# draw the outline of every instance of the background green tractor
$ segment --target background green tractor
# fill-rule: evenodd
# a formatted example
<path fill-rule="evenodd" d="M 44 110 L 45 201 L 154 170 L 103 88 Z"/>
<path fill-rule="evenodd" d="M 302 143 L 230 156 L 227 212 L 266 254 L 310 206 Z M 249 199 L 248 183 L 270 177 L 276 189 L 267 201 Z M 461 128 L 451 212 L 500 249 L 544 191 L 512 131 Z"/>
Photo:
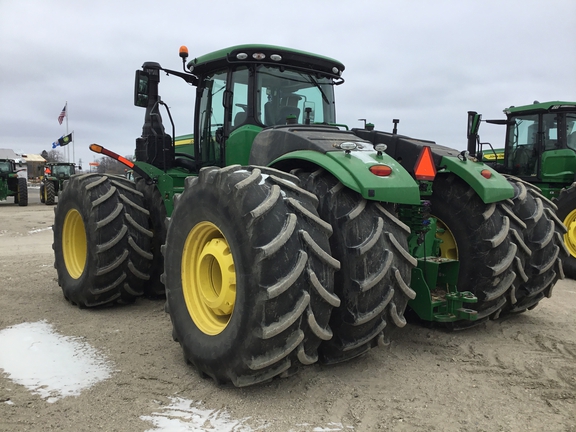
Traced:
<path fill-rule="evenodd" d="M 49 162 L 37 168 L 42 172 L 40 187 L 40 200 L 47 205 L 52 205 L 55 203 L 55 199 L 62 190 L 65 181 L 69 179 L 75 172 L 75 167 L 74 163 L 53 162 Z"/>
<path fill-rule="evenodd" d="M 576 182 L 576 109 L 576 102 L 552 101 L 504 109 L 506 120 L 486 120 L 486 123 L 506 125 L 506 137 L 504 149 L 483 148 L 482 158 L 500 172 L 520 179 L 532 194 L 536 186 L 544 196 L 542 200 L 549 215 L 554 215 L 564 223 L 568 230 L 563 235 L 563 243 L 569 254 L 563 260 L 563 270 L 568 277 L 576 278 Z"/>
<path fill-rule="evenodd" d="M 27 179 L 18 176 L 18 171 L 17 164 L 14 160 L 8 159 L 0 159 L 0 200 L 5 200 L 10 196 L 14 196 L 14 203 L 23 206 L 28 206 L 28 198 Z"/>
<path fill-rule="evenodd" d="M 59 282 L 67 299 L 82 307 L 131 301 L 139 295 L 166 296 L 166 307 L 173 325 L 173 336 L 181 345 L 187 360 L 216 381 L 245 386 L 292 374 L 301 366 L 319 361 L 328 364 L 355 358 L 377 345 L 387 343 L 393 329 L 406 325 L 404 314 L 407 304 L 424 320 L 447 323 L 474 323 L 508 312 L 527 309 L 524 278 L 528 267 L 521 224 L 525 223 L 510 210 L 517 191 L 514 185 L 478 160 L 434 143 L 367 129 L 349 130 L 335 121 L 334 86 L 341 84 L 344 66 L 334 59 L 292 49 L 263 45 L 241 45 L 203 55 L 187 63 L 187 49 L 181 49 L 184 72 L 164 69 L 158 63 L 146 62 L 135 76 L 135 105 L 147 108 L 141 137 L 136 140 L 134 163 L 95 143 L 90 149 L 120 161 L 134 171 L 134 183 L 122 177 L 93 174 L 72 176 L 61 196 L 55 213 L 54 248 Z M 194 133 L 176 138 L 171 113 L 158 94 L 160 72 L 180 77 L 196 89 Z M 166 133 L 159 107 L 164 106 L 171 123 L 172 135 Z"/>

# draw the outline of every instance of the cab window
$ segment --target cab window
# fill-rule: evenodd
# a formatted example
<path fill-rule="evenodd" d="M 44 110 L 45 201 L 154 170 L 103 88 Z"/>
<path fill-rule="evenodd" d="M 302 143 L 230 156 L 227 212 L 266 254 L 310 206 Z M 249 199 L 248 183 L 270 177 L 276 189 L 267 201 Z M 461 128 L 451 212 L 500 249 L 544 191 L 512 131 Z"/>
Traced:
<path fill-rule="evenodd" d="M 270 126 L 286 124 L 288 118 L 293 117 L 297 123 L 305 123 L 307 114 L 311 123 L 335 123 L 335 115 L 333 89 L 333 83 L 331 79 L 314 75 L 299 71 L 287 70 L 265 66 L 259 66 L 256 85 L 256 94 L 257 118 L 259 122 L 265 126 Z"/>
<path fill-rule="evenodd" d="M 223 71 L 208 76 L 204 79 L 201 91 L 199 110 L 199 159 L 203 165 L 221 165 L 221 148 L 225 118 L 224 100 L 227 78 L 227 72 Z"/>

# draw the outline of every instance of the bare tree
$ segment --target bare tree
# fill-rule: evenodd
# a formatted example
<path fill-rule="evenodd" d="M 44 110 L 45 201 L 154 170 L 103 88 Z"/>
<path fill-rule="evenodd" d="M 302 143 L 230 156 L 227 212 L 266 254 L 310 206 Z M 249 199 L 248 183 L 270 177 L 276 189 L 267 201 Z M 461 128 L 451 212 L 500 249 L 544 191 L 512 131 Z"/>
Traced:
<path fill-rule="evenodd" d="M 97 160 L 99 164 L 97 168 L 97 173 L 116 174 L 125 175 L 127 170 L 127 166 L 109 157 L 103 157 Z M 126 156 L 126 159 L 132 160 L 132 156 Z"/>
<path fill-rule="evenodd" d="M 65 162 L 63 154 L 54 149 L 53 149 L 49 151 L 44 150 L 42 151 L 41 156 L 48 162 Z"/>

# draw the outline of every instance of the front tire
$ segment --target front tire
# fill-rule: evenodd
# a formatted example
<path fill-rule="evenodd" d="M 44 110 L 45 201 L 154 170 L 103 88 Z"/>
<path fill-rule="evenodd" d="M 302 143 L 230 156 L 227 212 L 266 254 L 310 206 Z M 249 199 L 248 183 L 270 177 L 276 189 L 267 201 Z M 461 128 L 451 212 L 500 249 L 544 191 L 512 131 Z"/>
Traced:
<path fill-rule="evenodd" d="M 164 258 L 161 253 L 161 247 L 166 243 L 166 217 L 167 215 L 165 205 L 161 194 L 158 188 L 155 184 L 147 184 L 144 178 L 137 176 L 135 180 L 136 189 L 143 194 L 145 204 L 150 216 L 149 223 L 153 233 L 153 237 L 151 241 L 151 251 L 153 256 L 149 273 L 150 277 L 144 288 L 144 294 L 149 297 L 154 298 L 160 298 L 165 296 L 165 289 L 164 285 L 161 281 L 161 276 L 164 272 Z"/>
<path fill-rule="evenodd" d="M 142 285 L 148 278 L 147 270 L 151 259 L 150 246 L 151 233 L 147 227 L 148 215 L 143 205 L 142 196 L 134 188 L 131 182 L 125 181 L 119 177 L 96 174 L 85 174 L 71 177 L 60 197 L 58 205 L 55 210 L 54 237 L 55 266 L 58 276 L 58 282 L 66 299 L 80 307 L 92 307 L 119 302 L 131 302 L 142 293 Z"/>
<path fill-rule="evenodd" d="M 553 202 L 557 207 L 556 215 L 563 223 L 567 229 L 562 238 L 565 246 L 569 254 L 561 259 L 565 276 L 572 279 L 576 279 L 576 182 L 569 186 L 568 188 L 562 189 L 557 199 L 554 199 Z"/>
<path fill-rule="evenodd" d="M 310 173 L 295 169 L 305 188 L 320 198 L 319 213 L 322 218 L 330 223 L 334 231 L 330 241 L 333 256 L 340 261 L 341 267 L 335 278 L 335 293 L 342 301 L 340 307 L 334 309 L 330 322 L 335 337 L 321 344 L 321 359 L 323 363 L 330 364 L 349 360 L 366 352 L 378 344 L 387 344 L 392 330 L 404 326 L 406 321 L 403 315 L 409 299 L 415 298 L 415 292 L 409 288 L 412 268 L 416 265 L 416 260 L 408 253 L 407 240 L 410 229 L 395 217 L 392 209 L 385 209 L 385 204 L 366 200 L 359 194 L 347 188 L 332 175 L 323 169 Z"/>
<path fill-rule="evenodd" d="M 20 177 L 18 178 L 17 195 L 17 202 L 19 206 L 27 206 L 28 204 L 28 196 L 27 179 Z"/>
<path fill-rule="evenodd" d="M 219 383 L 231 382 L 238 387 L 251 385 L 294 372 L 300 364 L 310 364 L 316 362 L 319 343 L 333 336 L 328 325 L 331 309 L 340 302 L 332 292 L 334 270 L 339 264 L 329 253 L 328 237 L 332 229 L 318 217 L 316 212 L 317 198 L 297 186 L 298 178 L 269 168 L 230 166 L 226 168 L 203 168 L 197 177 L 187 177 L 184 192 L 175 199 L 175 207 L 168 225 L 167 241 L 164 247 L 166 296 L 175 339 L 181 343 L 186 360 Z"/>
<path fill-rule="evenodd" d="M 441 257 L 459 260 L 459 274 L 457 284 L 460 291 L 471 291 L 478 299 L 478 303 L 471 303 L 466 306 L 478 311 L 477 321 L 459 322 L 454 327 L 464 327 L 477 324 L 490 318 L 496 319 L 507 303 L 507 296 L 516 277 L 513 266 L 518 246 L 510 240 L 510 218 L 500 204 L 495 203 L 485 204 L 472 188 L 460 178 L 453 174 L 436 176 L 433 186 L 433 193 L 430 199 L 431 205 L 431 215 L 437 219 L 437 226 L 444 230 L 440 237 L 443 241 L 440 246 Z"/>
<path fill-rule="evenodd" d="M 54 183 L 51 181 L 46 182 L 46 183 L 44 187 L 44 203 L 47 205 L 54 205 L 56 193 Z"/>
<path fill-rule="evenodd" d="M 523 312 L 528 309 L 532 309 L 545 297 L 550 297 L 554 286 L 558 280 L 564 278 L 563 266 L 561 261 L 570 256 L 561 236 L 566 233 L 566 229 L 556 214 L 556 205 L 543 196 L 539 188 L 518 178 L 511 176 L 506 176 L 508 180 L 516 190 L 512 208 L 511 219 L 516 217 L 520 219 L 520 233 L 514 233 L 513 240 L 519 245 L 518 252 L 518 262 L 523 262 L 523 269 L 517 269 L 519 277 L 516 281 L 510 294 L 509 303 L 505 309 L 505 313 L 514 313 Z"/>

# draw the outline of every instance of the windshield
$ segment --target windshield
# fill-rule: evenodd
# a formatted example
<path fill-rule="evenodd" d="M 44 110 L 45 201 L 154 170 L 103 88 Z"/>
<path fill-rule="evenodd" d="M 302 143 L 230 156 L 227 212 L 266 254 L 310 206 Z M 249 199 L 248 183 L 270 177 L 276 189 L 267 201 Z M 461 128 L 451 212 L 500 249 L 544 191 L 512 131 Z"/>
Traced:
<path fill-rule="evenodd" d="M 70 165 L 62 165 L 58 166 L 58 165 L 52 167 L 52 175 L 55 176 L 69 176 L 74 173 L 74 166 Z"/>
<path fill-rule="evenodd" d="M 573 150 L 576 150 L 576 113 L 566 113 L 566 122 L 567 142 L 567 146 Z"/>
<path fill-rule="evenodd" d="M 511 118 L 514 123 L 508 130 L 506 150 L 508 154 L 507 162 L 509 171 L 513 174 L 518 175 L 530 176 L 536 174 L 536 162 L 535 153 L 537 150 L 539 119 L 538 113 L 533 115 L 520 116 Z"/>
<path fill-rule="evenodd" d="M 256 95 L 257 119 L 266 126 L 286 124 L 287 117 L 294 116 L 297 123 L 305 124 L 309 112 L 310 123 L 335 123 L 334 93 L 332 79 L 313 75 L 304 72 L 275 68 L 261 65 L 258 69 Z"/>
<path fill-rule="evenodd" d="M 11 166 L 10 162 L 6 161 L 0 161 L 0 173 L 10 173 L 11 171 Z"/>

